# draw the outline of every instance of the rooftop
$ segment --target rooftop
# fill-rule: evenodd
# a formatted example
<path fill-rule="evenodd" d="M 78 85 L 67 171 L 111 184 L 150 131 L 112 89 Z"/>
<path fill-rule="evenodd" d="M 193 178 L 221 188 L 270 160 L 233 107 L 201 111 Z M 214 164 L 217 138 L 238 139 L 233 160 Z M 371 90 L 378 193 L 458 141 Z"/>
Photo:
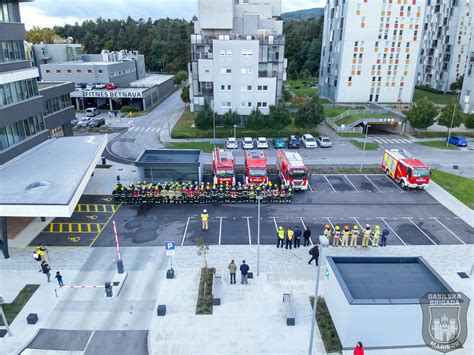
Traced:
<path fill-rule="evenodd" d="M 150 75 L 146 77 L 132 82 L 130 84 L 131 87 L 145 87 L 147 88 L 152 87 L 156 85 L 159 85 L 171 79 L 175 79 L 173 75 Z"/>
<path fill-rule="evenodd" d="M 188 164 L 199 163 L 201 155 L 201 150 L 176 150 L 160 149 L 158 150 L 144 150 L 135 162 L 136 165 L 157 164 Z"/>
<path fill-rule="evenodd" d="M 38 83 L 38 89 L 40 90 L 49 88 L 63 85 L 69 83 L 67 82 L 51 82 L 41 81 L 39 82 Z"/>

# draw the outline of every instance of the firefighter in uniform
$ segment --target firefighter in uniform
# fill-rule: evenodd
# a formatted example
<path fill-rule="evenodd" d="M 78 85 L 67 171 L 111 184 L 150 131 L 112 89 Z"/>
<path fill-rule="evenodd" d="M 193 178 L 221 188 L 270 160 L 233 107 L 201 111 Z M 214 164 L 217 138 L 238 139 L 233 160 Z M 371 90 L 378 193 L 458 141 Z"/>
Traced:
<path fill-rule="evenodd" d="M 330 239 L 330 238 L 332 234 L 331 228 L 332 227 L 328 224 L 325 225 L 324 234 L 323 232 L 324 236 L 327 238 L 328 244 Z"/>
<path fill-rule="evenodd" d="M 220 184 L 219 189 L 218 195 L 219 199 L 219 203 L 224 203 L 225 194 L 224 189 L 222 184 Z"/>
<path fill-rule="evenodd" d="M 206 185 L 205 190 L 205 200 L 207 204 L 211 203 L 211 189 L 209 181 Z"/>
<path fill-rule="evenodd" d="M 342 244 L 340 244 L 344 247 L 348 247 L 349 239 L 351 233 L 350 230 L 349 226 L 345 226 L 342 235 Z"/>
<path fill-rule="evenodd" d="M 248 192 L 249 199 L 249 203 L 253 203 L 255 202 L 256 192 L 255 194 L 254 186 L 252 185 L 250 185 L 249 194 Z"/>
<path fill-rule="evenodd" d="M 371 228 L 369 224 L 367 224 L 366 227 L 363 232 L 362 247 L 368 247 L 369 240 L 371 236 L 372 233 Z"/>
<path fill-rule="evenodd" d="M 333 233 L 333 246 L 336 247 L 339 245 L 340 241 L 341 233 L 340 228 L 339 226 L 335 226 L 335 229 Z"/>
<path fill-rule="evenodd" d="M 380 226 L 378 225 L 376 225 L 374 230 L 372 234 L 372 245 L 373 247 L 377 247 L 378 246 L 381 234 L 380 230 Z"/>
<path fill-rule="evenodd" d="M 356 225 L 354 225 L 351 235 L 350 246 L 352 247 L 356 247 L 357 245 L 357 240 L 359 236 L 360 232 L 359 233 L 358 226 Z"/>
<path fill-rule="evenodd" d="M 218 192 L 217 188 L 215 184 L 213 184 L 211 192 L 212 202 L 214 204 L 218 202 Z"/>
<path fill-rule="evenodd" d="M 292 242 L 294 235 L 294 234 L 293 230 L 289 227 L 287 230 L 287 235 L 286 244 L 285 248 L 288 249 L 288 245 L 290 250 L 291 250 L 292 246 Z"/>
<path fill-rule="evenodd" d="M 236 194 L 237 192 L 237 201 L 238 203 L 242 203 L 243 201 L 243 189 L 241 184 L 240 181 L 237 185 Z"/>
<path fill-rule="evenodd" d="M 277 236 L 277 248 L 279 248 L 281 246 L 282 249 L 284 245 L 285 233 L 285 232 L 282 226 L 281 225 L 278 229 Z"/>
<path fill-rule="evenodd" d="M 204 209 L 201 215 L 202 226 L 202 230 L 208 231 L 208 224 L 209 216 L 206 209 Z"/>

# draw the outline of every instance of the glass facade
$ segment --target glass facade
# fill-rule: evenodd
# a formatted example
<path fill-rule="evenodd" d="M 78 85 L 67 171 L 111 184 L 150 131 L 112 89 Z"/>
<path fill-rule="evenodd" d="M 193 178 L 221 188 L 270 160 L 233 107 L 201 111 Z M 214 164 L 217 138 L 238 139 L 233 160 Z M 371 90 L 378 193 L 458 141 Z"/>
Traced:
<path fill-rule="evenodd" d="M 0 41 L 0 63 L 5 63 L 23 60 L 25 60 L 25 51 L 23 41 Z"/>
<path fill-rule="evenodd" d="M 12 104 L 23 101 L 35 96 L 39 95 L 38 91 L 37 82 L 35 78 L 33 78 L 0 85 L 0 107 Z"/>
<path fill-rule="evenodd" d="M 20 23 L 21 21 L 19 7 L 19 3 L 17 2 L 13 2 L 10 0 L 0 0 L 0 22 L 11 22 Z"/>
<path fill-rule="evenodd" d="M 5 149 L 18 143 L 44 130 L 45 130 L 44 120 L 40 113 L 39 114 L 20 121 L 4 127 L 0 127 L 0 151 Z"/>
<path fill-rule="evenodd" d="M 142 168 L 143 180 L 153 182 L 174 181 L 198 181 L 199 179 L 197 166 L 177 165 L 170 166 L 156 165 L 146 166 Z"/>
<path fill-rule="evenodd" d="M 66 95 L 62 95 L 51 99 L 45 100 L 44 101 L 44 108 L 43 115 L 46 116 L 53 113 L 61 110 L 71 106 L 71 101 L 70 96 L 71 95 L 67 94 Z"/>

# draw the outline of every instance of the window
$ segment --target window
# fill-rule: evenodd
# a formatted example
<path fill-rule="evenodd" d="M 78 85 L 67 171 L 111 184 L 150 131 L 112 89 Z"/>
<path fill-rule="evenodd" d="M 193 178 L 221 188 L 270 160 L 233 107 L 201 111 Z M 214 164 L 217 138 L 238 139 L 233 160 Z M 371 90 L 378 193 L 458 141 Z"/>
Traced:
<path fill-rule="evenodd" d="M 50 68 L 49 70 L 48 68 L 46 71 L 47 74 L 50 74 L 51 72 Z"/>
<path fill-rule="evenodd" d="M 241 107 L 244 108 L 250 108 L 252 107 L 252 103 L 250 102 L 245 102 L 245 101 L 241 103 Z"/>
<path fill-rule="evenodd" d="M 257 102 L 257 107 L 260 108 L 267 108 L 267 102 Z"/>
<path fill-rule="evenodd" d="M 220 106 L 222 107 L 220 108 L 231 108 L 231 102 L 221 102 Z"/>
<path fill-rule="evenodd" d="M 241 91 L 252 91 L 252 85 L 244 85 L 241 87 Z"/>
<path fill-rule="evenodd" d="M 61 70 L 60 69 L 56 69 L 56 72 L 57 74 L 61 74 Z"/>
<path fill-rule="evenodd" d="M 266 91 L 268 90 L 268 86 L 266 85 L 258 85 L 257 90 L 260 91 Z"/>
<path fill-rule="evenodd" d="M 248 57 L 253 56 L 253 50 L 242 50 L 241 55 L 245 57 Z"/>
<path fill-rule="evenodd" d="M 221 68 L 220 70 L 220 74 L 231 74 L 232 71 L 231 68 Z"/>
<path fill-rule="evenodd" d="M 22 101 L 38 95 L 38 91 L 36 79 L 28 79 L 0 85 L 0 107 L 8 105 Z"/>
<path fill-rule="evenodd" d="M 232 50 L 227 50 L 226 54 L 228 55 L 226 56 L 232 56 Z"/>
<path fill-rule="evenodd" d="M 4 150 L 11 146 L 20 142 L 44 130 L 45 129 L 43 117 L 39 114 L 17 122 L 0 128 L 0 151 Z"/>
<path fill-rule="evenodd" d="M 82 70 L 81 69 L 78 69 L 77 68 L 76 73 L 81 74 L 82 72 Z"/>
<path fill-rule="evenodd" d="M 101 74 L 103 73 L 103 70 L 102 69 L 98 69 L 98 73 Z"/>
<path fill-rule="evenodd" d="M 221 85 L 221 91 L 225 91 L 225 85 Z"/>
<path fill-rule="evenodd" d="M 223 49 L 221 50 L 220 51 L 220 56 L 225 56 L 225 52 L 226 53 L 224 49 Z"/>
<path fill-rule="evenodd" d="M 66 70 L 67 74 L 72 74 L 72 70 L 70 69 L 68 69 Z"/>
<path fill-rule="evenodd" d="M 90 74 L 94 73 L 93 72 L 92 69 L 87 69 L 87 73 Z"/>
<path fill-rule="evenodd" d="M 229 91 L 233 90 L 232 89 L 231 85 L 227 85 L 227 90 Z"/>
<path fill-rule="evenodd" d="M 18 61 L 25 60 L 25 55 L 24 46 L 22 41 L 0 41 L 0 63 Z M 1 11 L 1 4 L 0 6 L 0 13 Z"/>

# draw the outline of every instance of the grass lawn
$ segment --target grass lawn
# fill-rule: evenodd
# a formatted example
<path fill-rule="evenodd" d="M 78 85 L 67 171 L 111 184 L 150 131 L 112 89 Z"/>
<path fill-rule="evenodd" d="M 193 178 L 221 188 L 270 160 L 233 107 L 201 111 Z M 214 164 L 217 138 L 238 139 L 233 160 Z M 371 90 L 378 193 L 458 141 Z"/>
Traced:
<path fill-rule="evenodd" d="M 342 137 L 357 138 L 365 138 L 365 135 L 361 133 L 355 132 L 354 133 L 350 132 L 341 132 L 338 134 Z"/>
<path fill-rule="evenodd" d="M 195 149 L 202 150 L 205 152 L 210 153 L 214 149 L 214 145 L 212 143 L 206 142 L 173 142 L 168 145 L 168 148 L 177 149 Z M 221 148 L 225 147 L 224 146 L 223 144 L 216 144 L 216 147 Z"/>
<path fill-rule="evenodd" d="M 439 104 L 444 105 L 448 104 L 452 101 L 457 99 L 455 94 L 439 94 L 426 91 L 421 89 L 415 88 L 413 100 L 414 102 L 425 97 L 426 97 L 435 104 Z"/>
<path fill-rule="evenodd" d="M 335 122 L 338 126 L 345 125 L 347 125 L 360 119 L 367 118 L 392 118 L 393 116 L 394 115 L 380 114 L 374 114 L 369 113 L 365 114 L 356 114 L 345 117 Z"/>
<path fill-rule="evenodd" d="M 324 113 L 326 117 L 335 117 L 339 115 L 348 110 L 348 108 L 332 107 L 324 107 Z"/>
<path fill-rule="evenodd" d="M 450 150 L 459 150 L 459 148 L 455 146 L 451 145 L 446 146 L 446 141 L 429 141 L 425 142 L 418 142 L 418 144 L 428 147 L 441 149 Z"/>
<path fill-rule="evenodd" d="M 39 287 L 39 285 L 27 284 L 19 293 L 15 298 L 12 303 L 3 304 L 3 309 L 5 313 L 7 320 L 10 326 L 15 318 L 19 313 Z M 0 326 L 4 326 L 3 321 L 0 316 Z"/>
<path fill-rule="evenodd" d="M 447 173 L 433 168 L 432 173 L 432 179 L 438 184 L 451 194 L 469 207 L 469 208 L 474 209 L 474 179 L 471 179 Z"/>
<path fill-rule="evenodd" d="M 416 132 L 412 134 L 414 137 L 421 138 L 439 138 L 437 137 L 443 138 L 447 138 L 448 134 L 447 132 L 436 132 L 429 131 L 425 132 Z M 461 135 L 465 137 L 474 137 L 474 131 L 460 132 L 456 132 L 454 130 L 451 134 L 452 136 Z"/>
<path fill-rule="evenodd" d="M 317 83 L 317 79 L 316 78 L 312 78 L 310 79 L 288 80 L 284 83 L 290 86 L 290 91 L 294 93 L 297 96 L 307 96 L 312 97 L 318 94 L 318 88 L 316 87 L 307 87 L 303 82 L 307 83 L 314 82 L 312 83 Z"/>
<path fill-rule="evenodd" d="M 365 150 L 377 150 L 379 147 L 379 145 L 375 142 L 367 142 L 365 145 Z M 362 150 L 364 149 L 364 143 L 362 142 L 356 141 L 354 140 L 350 142 L 358 148 Z"/>

